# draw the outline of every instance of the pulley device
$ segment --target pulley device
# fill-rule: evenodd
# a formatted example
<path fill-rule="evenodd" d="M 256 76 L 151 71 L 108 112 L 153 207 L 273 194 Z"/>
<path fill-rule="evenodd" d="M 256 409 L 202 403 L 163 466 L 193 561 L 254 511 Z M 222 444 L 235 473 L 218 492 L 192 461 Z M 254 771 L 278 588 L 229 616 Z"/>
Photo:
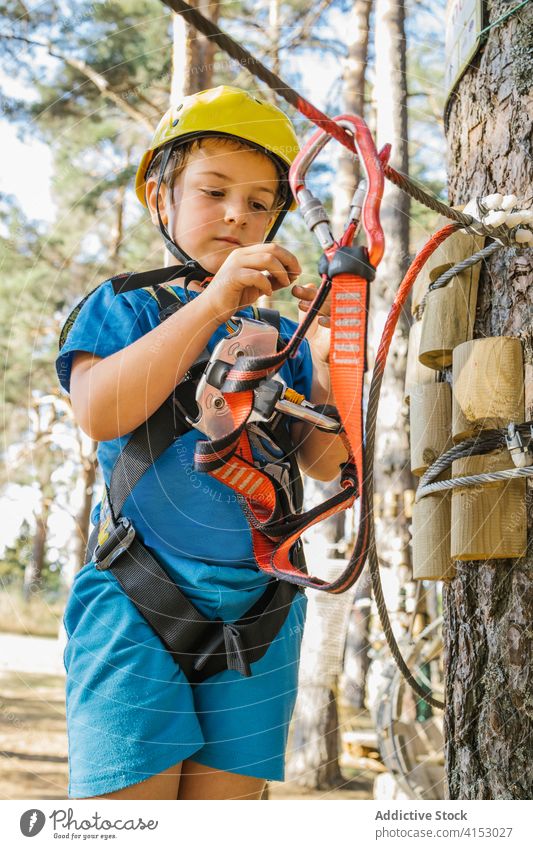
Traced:
<path fill-rule="evenodd" d="M 279 337 L 275 327 L 264 322 L 245 318 L 232 319 L 230 334 L 216 345 L 205 371 L 199 381 L 196 396 L 199 413 L 194 419 L 189 419 L 191 425 L 206 435 L 210 440 L 223 439 L 233 430 L 234 424 L 232 411 L 221 388 L 228 372 L 232 369 L 238 358 L 244 356 L 257 358 L 269 355 L 276 351 Z M 254 391 L 252 408 L 247 422 L 247 426 L 257 421 L 268 422 L 279 412 L 307 422 L 329 432 L 338 433 L 341 427 L 337 417 L 327 416 L 323 410 L 305 400 L 303 396 L 288 387 L 277 373 L 271 378 L 263 379 Z"/>

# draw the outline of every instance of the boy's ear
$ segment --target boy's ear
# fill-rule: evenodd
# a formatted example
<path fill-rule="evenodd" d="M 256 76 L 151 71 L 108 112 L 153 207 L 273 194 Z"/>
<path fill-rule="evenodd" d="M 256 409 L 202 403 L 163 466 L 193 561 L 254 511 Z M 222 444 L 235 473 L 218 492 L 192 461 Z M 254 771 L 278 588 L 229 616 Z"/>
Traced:
<path fill-rule="evenodd" d="M 152 222 L 155 226 L 159 225 L 156 206 L 157 190 L 157 185 L 158 181 L 152 177 L 147 180 L 146 187 L 146 199 Z M 168 225 L 168 218 L 166 210 L 166 203 L 168 187 L 165 183 L 162 183 L 160 188 L 159 197 L 159 211 L 164 225 Z"/>

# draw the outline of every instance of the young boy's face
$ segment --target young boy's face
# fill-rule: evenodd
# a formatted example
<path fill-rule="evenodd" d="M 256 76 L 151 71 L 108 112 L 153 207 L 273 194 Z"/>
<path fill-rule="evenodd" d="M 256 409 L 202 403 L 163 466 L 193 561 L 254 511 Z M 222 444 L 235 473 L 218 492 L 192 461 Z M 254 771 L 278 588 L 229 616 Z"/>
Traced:
<path fill-rule="evenodd" d="M 160 207 L 162 217 L 174 240 L 187 254 L 198 261 L 208 271 L 215 274 L 229 254 L 237 247 L 261 243 L 275 218 L 272 211 L 278 185 L 278 175 L 275 166 L 266 155 L 247 149 L 233 149 L 215 139 L 204 139 L 201 148 L 192 151 L 183 170 L 175 180 L 170 204 L 166 185 L 161 188 Z M 148 181 L 147 194 L 149 205 L 154 219 L 155 189 L 153 181 Z"/>

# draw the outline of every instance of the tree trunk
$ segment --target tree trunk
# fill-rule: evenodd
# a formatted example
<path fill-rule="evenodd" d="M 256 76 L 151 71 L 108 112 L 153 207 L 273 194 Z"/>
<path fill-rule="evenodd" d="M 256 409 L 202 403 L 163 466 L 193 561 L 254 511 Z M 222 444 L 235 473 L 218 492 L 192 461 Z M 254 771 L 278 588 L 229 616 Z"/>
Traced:
<path fill-rule="evenodd" d="M 81 453 L 81 470 L 83 478 L 83 483 L 82 502 L 78 513 L 76 517 L 76 538 L 75 567 L 77 573 L 85 564 L 86 560 L 85 554 L 88 540 L 90 525 L 90 519 L 96 474 L 96 452 L 98 443 L 91 440 L 89 453 L 85 454 Z"/>
<path fill-rule="evenodd" d="M 187 26 L 183 16 L 173 12 L 172 17 L 172 62 L 170 96 L 170 105 L 177 104 L 182 100 L 185 93 L 185 85 L 187 74 L 186 70 L 188 53 Z"/>
<path fill-rule="evenodd" d="M 115 265 L 120 256 L 120 252 L 124 235 L 124 219 L 126 192 L 127 186 L 124 184 L 118 188 L 116 200 L 114 206 L 116 216 L 114 226 L 111 232 L 109 255 L 109 260 Z M 126 162 L 129 166 L 129 155 Z"/>
<path fill-rule="evenodd" d="M 280 18 L 280 0 L 269 0 L 269 26 L 270 48 L 269 52 L 270 62 L 270 68 L 273 73 L 279 76 L 280 70 L 279 43 L 281 31 Z M 269 89 L 269 95 L 272 95 L 272 101 L 275 105 L 275 93 Z"/>
<path fill-rule="evenodd" d="M 35 515 L 36 521 L 36 526 L 33 539 L 32 552 L 31 560 L 26 565 L 24 573 L 24 579 L 23 592 L 25 600 L 29 600 L 33 593 L 37 592 L 41 588 L 42 582 L 42 576 L 46 552 L 47 527 L 52 501 L 43 494 L 40 511 Z"/>
<path fill-rule="evenodd" d="M 309 789 L 324 790 L 338 785 L 342 780 L 338 759 L 339 755 L 339 724 L 335 691 L 319 684 L 315 685 L 309 682 L 299 688 L 297 721 L 293 725 L 292 744 L 293 753 L 288 770 L 288 778 Z"/>
<path fill-rule="evenodd" d="M 450 799 L 531 799 L 533 794 L 533 707 L 532 682 L 533 551 L 518 560 L 495 560 L 457 563 L 457 576 L 444 591 L 444 631 L 446 671 L 445 753 Z M 470 198 L 500 191 L 530 198 L 533 175 L 533 97 L 533 65 L 530 46 L 533 23 L 533 8 L 530 4 L 489 32 L 488 40 L 459 83 L 451 101 L 447 131 L 451 204 L 466 203 Z M 491 258 L 481 273 L 474 337 L 514 335 L 523 339 L 526 383 L 526 420 L 533 418 L 533 339 L 531 313 L 533 298 L 533 264 L 530 251 L 502 249 Z M 530 544 L 533 514 L 532 483 L 528 482 L 528 527 Z M 495 21 L 508 7 L 501 2 L 489 4 L 491 21 Z"/>
<path fill-rule="evenodd" d="M 394 599 L 384 586 L 388 608 L 397 613 L 393 626 L 398 632 L 405 608 L 406 594 L 415 592 L 414 586 L 408 587 L 411 570 L 409 523 L 404 510 L 404 491 L 415 488 L 410 470 L 408 435 L 404 403 L 404 385 L 409 327 L 405 313 L 400 318 L 391 348 L 383 382 L 376 435 L 375 484 L 381 509 L 376 512 L 376 540 L 381 563 L 392 570 L 390 586 L 401 589 Z M 388 142 L 392 145 L 391 164 L 401 172 L 408 174 L 408 141 L 406 63 L 405 9 L 403 0 L 377 0 L 375 29 L 376 69 L 375 95 L 378 149 Z M 410 201 L 408 195 L 386 181 L 381 216 L 385 237 L 386 250 L 375 280 L 371 285 L 370 312 L 370 343 L 374 356 L 389 309 L 409 263 L 409 221 Z"/>
<path fill-rule="evenodd" d="M 368 569 L 365 569 L 356 586 L 354 607 L 351 611 L 343 660 L 343 667 L 340 683 L 343 698 L 354 707 L 363 707 L 365 698 L 366 676 L 369 665 L 368 651 L 369 641 L 370 606 L 364 602 L 364 598 L 370 598 L 371 590 Z M 348 48 L 343 70 L 343 107 L 345 112 L 365 117 L 365 82 L 367 61 L 369 21 L 373 0 L 355 0 L 347 20 Z M 348 216 L 351 200 L 360 177 L 358 161 L 342 146 L 339 151 L 335 190 L 333 198 L 332 224 L 334 234 L 339 235 L 344 229 Z"/>
<path fill-rule="evenodd" d="M 314 789 L 323 789 L 337 785 L 342 779 L 339 763 L 340 743 L 337 704 L 338 678 L 342 668 L 342 658 L 347 632 L 349 613 L 355 590 L 354 588 L 346 593 L 336 596 L 312 590 L 308 591 L 308 609 L 301 654 L 298 694 L 292 727 L 291 752 L 287 766 L 287 777 L 302 786 Z M 337 576 L 346 565 L 335 546 L 344 538 L 344 513 L 339 517 L 331 517 L 320 524 L 319 529 L 307 532 L 305 549 L 310 571 L 330 581 Z M 306 479 L 306 499 L 315 504 L 332 495 L 338 488 L 338 482 L 322 482 Z"/>
<path fill-rule="evenodd" d="M 347 22 L 348 40 L 348 54 L 343 66 L 343 106 L 346 113 L 364 116 L 365 106 L 365 77 L 367 60 L 369 20 L 373 0 L 355 0 Z M 337 235 L 343 230 L 348 214 L 350 205 L 359 177 L 358 163 L 343 145 L 339 151 L 332 217 L 333 232 Z"/>
<path fill-rule="evenodd" d="M 215 43 L 203 35 L 191 25 L 187 23 L 187 35 L 186 54 L 187 58 L 185 72 L 184 94 L 188 95 L 212 87 L 215 54 L 217 49 Z M 212 2 L 208 0 L 192 0 L 191 5 L 196 8 L 207 18 L 217 24 L 219 13 L 219 0 Z"/>
<path fill-rule="evenodd" d="M 366 696 L 366 680 L 370 662 L 369 651 L 370 643 L 369 637 L 371 616 L 371 581 L 369 569 L 366 565 L 357 582 L 354 603 L 350 615 L 343 660 L 343 670 L 340 681 L 340 686 L 343 698 L 352 707 L 359 710 L 365 708 Z"/>

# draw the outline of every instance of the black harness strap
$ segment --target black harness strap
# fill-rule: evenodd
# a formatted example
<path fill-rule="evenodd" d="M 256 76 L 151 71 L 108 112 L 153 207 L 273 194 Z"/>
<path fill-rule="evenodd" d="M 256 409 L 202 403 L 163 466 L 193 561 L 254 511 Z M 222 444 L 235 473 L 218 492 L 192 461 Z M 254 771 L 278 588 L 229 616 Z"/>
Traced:
<path fill-rule="evenodd" d="M 190 426 L 186 422 L 182 423 L 181 432 L 176 432 L 174 423 L 175 419 L 174 413 L 169 404 L 165 403 L 142 425 L 137 428 L 125 447 L 120 453 L 113 468 L 110 482 L 109 493 L 110 504 L 114 516 L 119 516 L 126 500 L 135 486 L 144 474 L 174 441 L 179 436 L 189 430 Z"/>
<path fill-rule="evenodd" d="M 115 295 L 122 294 L 142 288 L 151 287 L 158 287 L 181 277 L 186 277 L 191 271 L 195 270 L 192 262 L 181 265 L 175 265 L 143 272 L 135 272 L 118 275 L 112 279 L 112 283 Z"/>
<path fill-rule="evenodd" d="M 135 538 L 128 548 L 119 555 L 109 567 L 130 599 L 160 638 L 191 683 L 198 683 L 225 669 L 234 669 L 246 677 L 251 675 L 250 665 L 262 657 L 281 628 L 289 612 L 290 605 L 299 588 L 276 579 L 270 581 L 258 602 L 235 623 L 224 623 L 221 619 L 211 620 L 203 616 L 146 548 Z M 108 544 L 102 547 L 102 556 L 106 556 Z"/>
<path fill-rule="evenodd" d="M 280 314 L 277 310 L 269 308 L 252 306 L 253 316 L 258 320 L 261 320 L 276 328 L 279 335 L 280 329 Z"/>

